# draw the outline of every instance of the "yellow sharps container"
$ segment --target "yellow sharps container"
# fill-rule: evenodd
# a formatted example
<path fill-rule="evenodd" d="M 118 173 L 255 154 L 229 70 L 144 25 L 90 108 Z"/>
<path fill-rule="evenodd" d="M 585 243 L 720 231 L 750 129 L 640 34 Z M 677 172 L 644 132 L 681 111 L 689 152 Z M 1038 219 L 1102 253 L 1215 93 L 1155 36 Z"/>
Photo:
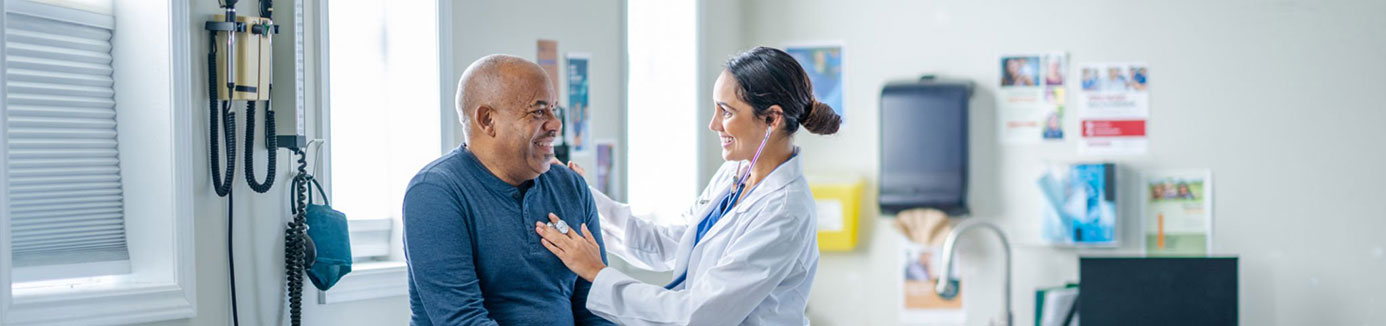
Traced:
<path fill-rule="evenodd" d="M 823 176 L 812 176 L 807 179 L 816 202 L 818 231 L 818 244 L 821 251 L 850 251 L 856 248 L 860 209 L 866 182 L 861 177 Z"/>

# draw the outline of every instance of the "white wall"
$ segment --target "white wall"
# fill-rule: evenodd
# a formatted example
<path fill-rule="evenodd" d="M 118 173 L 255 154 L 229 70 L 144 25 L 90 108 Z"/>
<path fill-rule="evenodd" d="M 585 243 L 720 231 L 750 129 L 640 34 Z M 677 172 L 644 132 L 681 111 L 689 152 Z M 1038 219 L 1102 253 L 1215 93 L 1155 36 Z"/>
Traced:
<path fill-rule="evenodd" d="M 1386 324 L 1386 252 L 1386 221 L 1380 183 L 1386 180 L 1385 113 L 1386 87 L 1386 30 L 1379 17 L 1386 4 L 1378 1 L 1156 1 L 1146 2 L 1067 0 L 1026 1 L 758 0 L 740 2 L 741 29 L 719 32 L 742 38 L 741 49 L 757 45 L 781 46 L 790 41 L 843 40 L 846 44 L 846 124 L 837 136 L 800 135 L 797 140 L 806 153 L 805 168 L 810 173 L 853 173 L 874 179 L 878 161 L 878 95 L 886 81 L 915 78 L 927 73 L 971 79 L 980 86 L 972 102 L 971 196 L 975 219 L 998 223 L 1012 236 L 1016 255 L 1014 300 L 1016 325 L 1033 324 L 1034 290 L 1076 279 L 1078 255 L 1139 252 L 1134 173 L 1146 169 L 1211 168 L 1215 178 L 1215 252 L 1240 257 L 1240 318 L 1243 325 L 1351 325 Z M 1117 250 L 1070 250 L 1038 246 L 1036 214 L 1040 210 L 1032 176 L 1039 164 L 1079 160 L 1076 141 L 1024 146 L 998 145 L 994 99 L 1000 54 L 1068 50 L 1073 62 L 1145 60 L 1151 67 L 1150 155 L 1110 159 L 1123 167 L 1121 193 L 1124 244 Z M 860 249 L 849 253 L 823 253 L 809 311 L 817 325 L 888 325 L 896 323 L 897 244 L 888 220 L 870 205 L 864 208 Z M 962 256 L 967 324 L 981 324 L 999 313 L 999 248 L 986 239 L 965 244 Z M 1071 115 L 1066 124 L 1070 135 L 1078 128 Z M 874 180 L 866 200 L 876 201 Z"/>

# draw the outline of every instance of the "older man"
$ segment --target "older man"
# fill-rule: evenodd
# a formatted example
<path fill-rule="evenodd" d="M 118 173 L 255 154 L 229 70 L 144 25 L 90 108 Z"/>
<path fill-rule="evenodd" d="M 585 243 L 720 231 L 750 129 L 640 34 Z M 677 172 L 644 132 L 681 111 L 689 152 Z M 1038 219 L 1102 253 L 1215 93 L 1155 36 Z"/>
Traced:
<path fill-rule="evenodd" d="M 463 73 L 457 91 L 457 109 L 466 137 L 466 143 L 423 168 L 410 182 L 404 200 L 404 244 L 409 273 L 412 325 L 606 325 L 611 323 L 590 313 L 585 306 L 590 283 L 579 278 L 543 247 L 534 229 L 535 222 L 548 222 L 549 213 L 564 217 L 573 230 L 584 224 L 599 235 L 599 223 L 592 197 L 583 178 L 564 167 L 550 164 L 553 154 L 552 142 L 558 137 L 562 122 L 555 116 L 556 93 L 539 65 L 514 56 L 494 55 L 477 60 Z"/>

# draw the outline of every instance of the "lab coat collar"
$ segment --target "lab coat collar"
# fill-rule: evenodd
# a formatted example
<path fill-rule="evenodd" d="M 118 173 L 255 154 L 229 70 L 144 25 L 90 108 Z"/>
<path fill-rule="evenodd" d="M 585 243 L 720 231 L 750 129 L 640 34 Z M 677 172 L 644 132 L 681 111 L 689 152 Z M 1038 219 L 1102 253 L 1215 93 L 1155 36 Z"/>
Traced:
<path fill-rule="evenodd" d="M 749 202 L 768 194 L 777 192 L 794 181 L 803 177 L 800 148 L 796 146 L 794 152 L 790 159 L 778 166 L 757 185 L 740 202 Z M 733 210 L 735 213 L 742 213 L 749 207 L 755 205 L 744 205 L 739 202 Z"/>
<path fill-rule="evenodd" d="M 754 189 L 744 198 L 703 236 L 704 241 L 713 238 L 734 223 L 731 219 L 740 218 L 750 207 L 758 206 L 757 200 L 766 196 L 779 192 L 797 180 L 803 179 L 800 153 L 797 146 L 794 155 L 775 169 Z M 680 241 L 681 245 L 676 253 L 678 257 L 689 257 L 689 259 L 677 261 L 674 271 L 675 275 L 687 273 L 692 263 L 700 258 L 696 254 L 702 251 L 703 246 L 692 246 L 696 232 L 696 227 L 689 227 Z M 716 205 L 715 200 L 698 210 L 698 220 L 692 222 L 692 226 L 702 221 Z M 731 190 L 731 186 L 726 186 L 713 197 L 719 199 L 726 196 Z M 690 275 L 688 280 L 674 289 L 676 290 L 686 288 L 688 284 L 692 282 Z M 731 173 L 734 180 L 735 169 Z M 708 263 L 699 261 L 699 264 Z"/>

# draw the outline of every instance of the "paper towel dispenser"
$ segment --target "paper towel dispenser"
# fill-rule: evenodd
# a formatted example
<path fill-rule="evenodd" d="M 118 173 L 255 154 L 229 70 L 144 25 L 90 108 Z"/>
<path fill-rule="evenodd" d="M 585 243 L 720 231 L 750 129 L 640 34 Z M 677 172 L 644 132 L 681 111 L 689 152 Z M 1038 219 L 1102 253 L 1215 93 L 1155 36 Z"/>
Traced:
<path fill-rule="evenodd" d="M 969 100 L 973 90 L 972 82 L 965 81 L 947 81 L 926 77 L 917 81 L 893 82 L 886 85 L 881 91 L 880 114 L 879 205 L 884 214 L 894 214 L 901 210 L 915 208 L 934 208 L 946 212 L 951 216 L 966 215 L 968 211 L 967 201 L 969 149 L 968 130 Z"/>

